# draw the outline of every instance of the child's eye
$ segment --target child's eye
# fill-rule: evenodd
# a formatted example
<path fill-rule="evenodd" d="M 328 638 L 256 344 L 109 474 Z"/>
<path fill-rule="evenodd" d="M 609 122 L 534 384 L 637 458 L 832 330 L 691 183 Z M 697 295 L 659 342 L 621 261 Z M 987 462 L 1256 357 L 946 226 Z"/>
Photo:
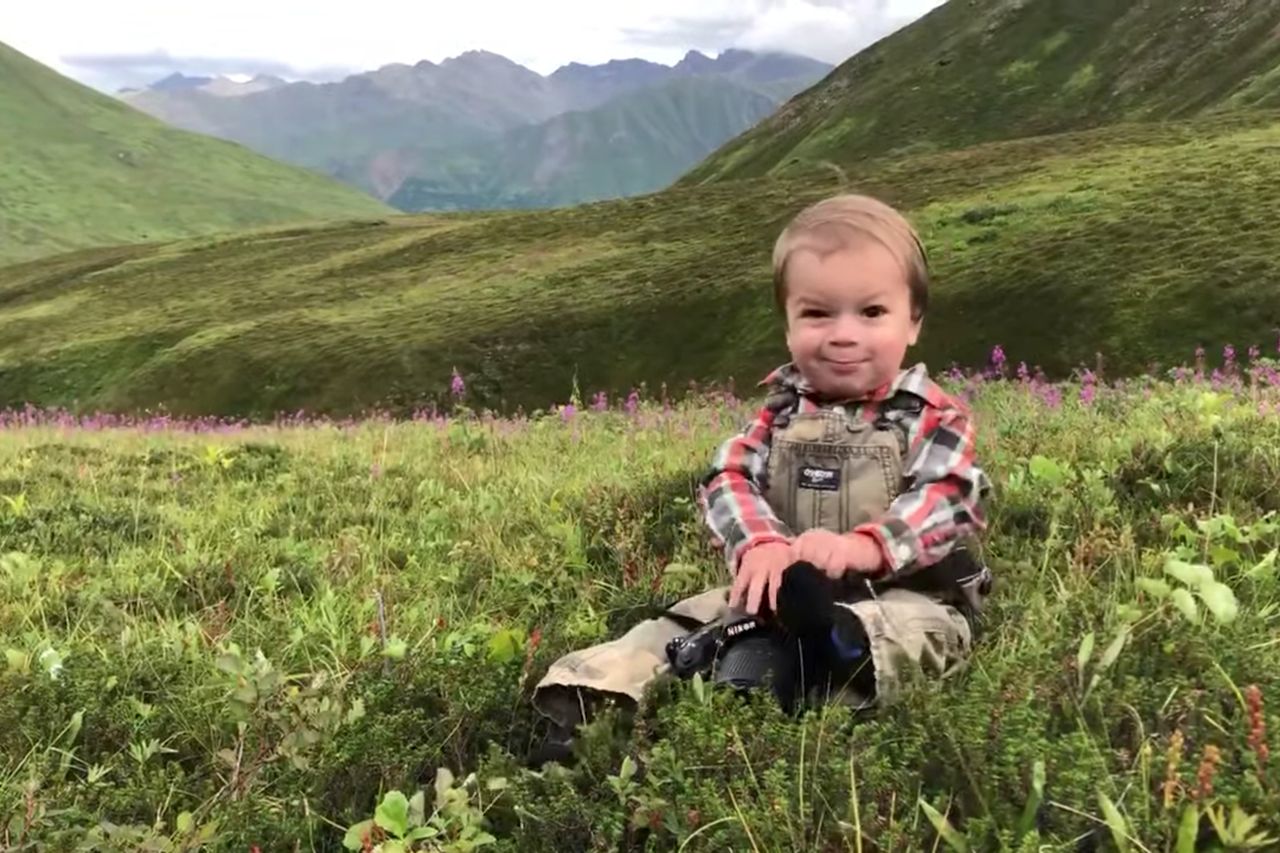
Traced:
<path fill-rule="evenodd" d="M 865 315 L 872 318 L 881 316 L 886 313 L 885 306 L 875 305 L 869 307 L 864 310 Z"/>
<path fill-rule="evenodd" d="M 817 308 L 807 308 L 802 310 L 800 316 L 803 318 L 819 318 L 827 316 L 827 312 L 825 310 Z"/>

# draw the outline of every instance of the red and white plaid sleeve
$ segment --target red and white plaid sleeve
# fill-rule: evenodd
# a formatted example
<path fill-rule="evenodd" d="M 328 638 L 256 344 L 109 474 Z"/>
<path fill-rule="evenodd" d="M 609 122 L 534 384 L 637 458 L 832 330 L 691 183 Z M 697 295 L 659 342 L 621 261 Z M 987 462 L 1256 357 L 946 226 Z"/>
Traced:
<path fill-rule="evenodd" d="M 975 461 L 975 430 L 971 415 L 963 403 L 938 393 L 922 411 L 912 437 L 904 470 L 905 488 L 879 520 L 858 527 L 855 532 L 868 534 L 878 543 L 883 553 L 886 570 L 893 573 L 917 569 L 936 563 L 950 552 L 960 537 L 984 529 L 986 524 L 981 502 L 991 490 L 991 481 Z"/>
<path fill-rule="evenodd" d="M 743 553 L 756 545 L 772 541 L 790 541 L 792 534 L 787 527 L 775 514 L 763 496 L 773 422 L 777 415 L 767 407 L 762 409 L 742 432 L 723 443 L 714 456 L 711 469 L 703 479 L 698 490 L 699 503 L 715 544 L 723 549 L 730 572 L 735 575 Z"/>

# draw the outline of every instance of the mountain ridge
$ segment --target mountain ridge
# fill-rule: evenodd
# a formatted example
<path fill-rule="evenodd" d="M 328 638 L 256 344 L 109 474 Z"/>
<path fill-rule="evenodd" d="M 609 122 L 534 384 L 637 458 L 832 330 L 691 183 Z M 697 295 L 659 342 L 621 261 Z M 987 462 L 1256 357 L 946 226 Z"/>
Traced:
<path fill-rule="evenodd" d="M 406 180 L 388 202 L 405 211 L 439 211 L 455 209 L 516 209 L 552 207 L 639 195 L 668 185 L 682 175 L 681 163 L 695 163 L 715 149 L 721 141 L 773 112 L 774 100 L 725 78 L 691 75 L 621 95 L 593 109 L 564 112 L 538 124 L 515 128 L 487 145 L 482 144 L 471 152 L 473 159 L 440 170 L 420 172 Z"/>
<path fill-rule="evenodd" d="M 418 186 L 442 184 L 439 190 L 465 208 L 486 205 L 502 194 L 489 191 L 469 196 L 464 183 L 448 186 L 448 175 L 469 170 L 479 150 L 494 152 L 477 170 L 490 173 L 504 168 L 504 153 L 494 148 L 515 131 L 549 122 L 558 116 L 607 106 L 618 99 L 684 79 L 716 76 L 771 101 L 774 106 L 828 72 L 830 65 L 787 53 L 728 50 L 713 58 L 694 51 L 670 66 L 639 59 L 619 59 L 596 65 L 566 63 L 545 76 L 492 52 L 473 49 L 439 62 L 393 63 L 327 83 L 295 82 L 229 97 L 207 90 L 220 82 L 192 85 L 193 78 L 158 81 L 158 87 L 122 96 L 128 104 L 180 127 L 238 142 L 274 158 L 324 172 L 385 201 L 395 198 L 404 182 L 419 177 Z M 639 191 L 656 191 L 711 152 L 677 143 L 671 148 L 692 151 L 694 159 L 661 160 L 650 147 L 650 178 L 623 182 Z M 725 114 L 751 115 L 751 122 L 764 117 L 759 110 L 741 111 L 750 98 L 735 92 L 708 123 L 721 132 L 717 144 L 745 130 L 750 124 L 723 122 Z M 606 180 L 577 192 L 552 194 L 554 203 L 572 203 L 606 196 L 618 182 Z M 688 136 L 683 126 L 671 130 L 677 141 Z M 639 152 L 622 151 L 624 161 L 642 156 Z M 515 187 L 504 195 L 517 197 L 523 191 Z M 429 197 L 411 191 L 399 197 Z M 581 172 L 599 171 L 584 163 Z"/>

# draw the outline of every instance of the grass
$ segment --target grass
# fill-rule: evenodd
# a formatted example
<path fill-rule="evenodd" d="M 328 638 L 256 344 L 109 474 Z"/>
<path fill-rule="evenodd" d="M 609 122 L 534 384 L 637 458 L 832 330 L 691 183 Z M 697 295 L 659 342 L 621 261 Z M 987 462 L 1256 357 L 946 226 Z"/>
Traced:
<path fill-rule="evenodd" d="M 539 732 L 528 691 L 555 656 L 624 631 L 650 605 L 723 580 L 689 498 L 714 446 L 743 421 L 751 407 L 723 394 L 515 419 L 422 415 L 415 420 L 287 421 L 266 425 L 10 412 L 0 433 L 0 532 L 0 839 L 18 849 L 139 849 L 199 849 L 334 850 L 377 811 L 385 835 L 426 823 L 440 850 L 766 850 L 1077 849 L 1212 850 L 1221 838 L 1280 834 L 1280 775 L 1266 751 L 1280 722 L 1277 549 L 1280 545 L 1280 378 L 1273 361 L 1242 356 L 1212 374 L 1105 382 L 1090 374 L 1060 387 L 1035 378 L 950 377 L 980 418 L 981 458 L 997 484 L 984 549 L 999 582 L 970 667 L 941 682 L 913 684 L 900 703 L 864 720 L 830 708 L 790 720 L 765 701 L 743 703 L 687 683 L 662 685 L 633 726 L 609 715 L 585 734 L 578 767 L 533 774 L 516 766 Z"/>
<path fill-rule="evenodd" d="M 0 160 L 0 263 L 13 262 L 91 246 L 163 240 L 244 229 L 263 225 L 381 215 L 392 210 L 371 198 L 319 174 L 269 160 L 237 145 L 171 128 L 129 107 L 61 76 L 0 43 L 0 148 L 5 154 Z"/>
<path fill-rule="evenodd" d="M 971 0 L 945 3 L 917 21 L 852 57 L 821 82 L 790 102 L 771 117 L 725 145 L 681 180 L 684 184 L 823 171 L 830 162 L 846 167 L 869 158 L 966 147 L 984 142 L 1071 131 L 1128 121 L 1159 121 L 1220 114 L 1225 110 L 1280 107 L 1276 73 L 1280 66 L 1280 3 L 1233 0 L 1212 4 L 1181 0 L 1117 3 L 1107 0 Z"/>
<path fill-rule="evenodd" d="M 902 206 L 921 229 L 935 269 L 933 301 L 919 355 L 932 363 L 977 363 L 998 340 L 1055 376 L 1107 352 L 1109 371 L 1130 374 L 1202 346 L 1269 340 L 1280 323 L 1276 182 L 1280 124 L 1269 112 L 1159 125 L 1134 124 L 875 162 L 818 177 L 684 187 L 651 196 L 550 211 L 427 216 L 86 251 L 0 269 L 0 405 L 38 404 L 121 410 L 165 405 L 174 414 L 270 415 L 300 409 L 341 415 L 381 405 L 403 412 L 441 399 L 454 367 L 467 376 L 475 403 L 508 412 L 563 400 L 574 383 L 622 396 L 640 383 L 678 395 L 689 383 L 734 379 L 745 388 L 786 356 L 769 295 L 769 252 L 780 226 L 805 203 L 842 189 L 872 192 Z"/>

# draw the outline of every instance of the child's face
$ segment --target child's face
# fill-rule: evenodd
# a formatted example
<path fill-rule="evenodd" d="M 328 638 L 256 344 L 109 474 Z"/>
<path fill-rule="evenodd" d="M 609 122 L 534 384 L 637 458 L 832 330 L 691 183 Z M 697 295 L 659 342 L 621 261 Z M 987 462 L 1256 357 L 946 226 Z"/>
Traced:
<path fill-rule="evenodd" d="M 888 248 L 868 238 L 850 247 L 822 256 L 810 251 L 797 251 L 788 262 L 786 309 L 788 347 L 795 365 L 818 393 L 838 399 L 861 397 L 893 379 L 901 368 L 907 348 L 917 342 L 921 322 L 912 319 L 910 288 L 905 271 Z"/>

